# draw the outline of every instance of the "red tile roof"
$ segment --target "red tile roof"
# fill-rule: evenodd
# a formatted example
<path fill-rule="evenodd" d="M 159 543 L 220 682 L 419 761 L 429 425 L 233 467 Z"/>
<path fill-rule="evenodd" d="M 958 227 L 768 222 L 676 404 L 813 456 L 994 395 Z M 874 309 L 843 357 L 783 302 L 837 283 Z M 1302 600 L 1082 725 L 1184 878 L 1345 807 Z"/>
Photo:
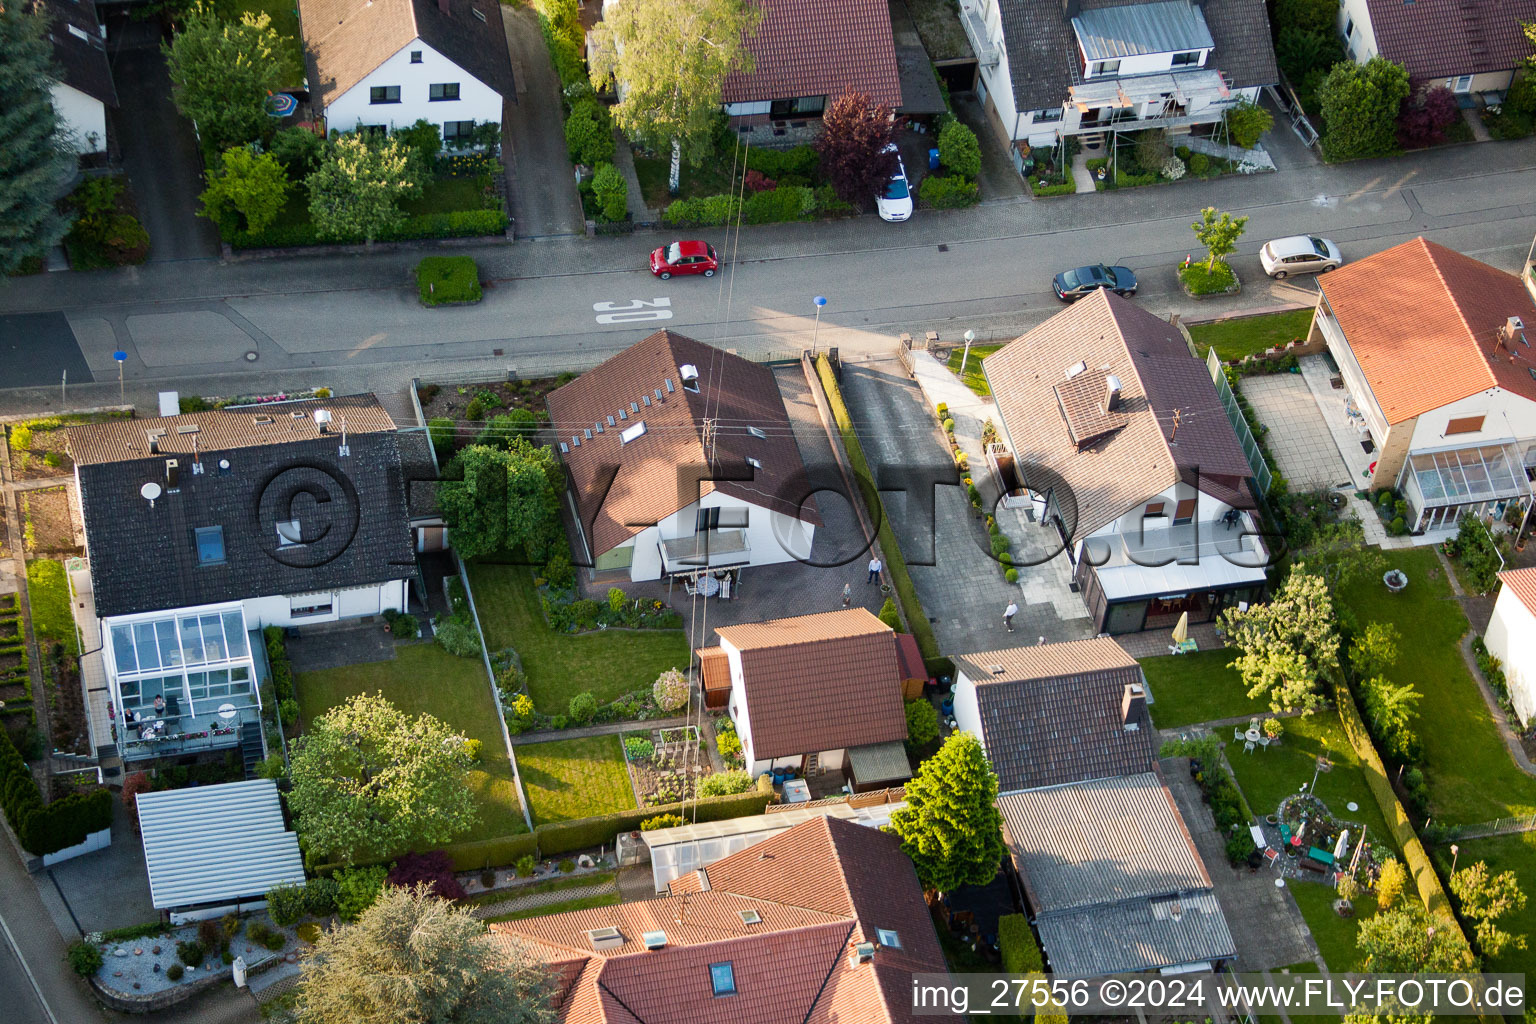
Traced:
<path fill-rule="evenodd" d="M 716 863 L 661 899 L 494 924 L 492 933 L 524 944 L 554 971 L 560 1024 L 780 1024 L 784 1021 L 874 1024 L 916 1021 L 909 1008 L 911 973 L 944 973 L 945 963 L 913 869 L 894 836 L 837 819 L 816 818 Z M 877 947 L 872 962 L 855 964 L 851 955 L 858 943 L 878 942 L 880 928 L 895 932 L 899 945 Z M 710 965 L 729 962 L 737 995 L 716 997 L 711 986 Z M 615 926 L 624 934 L 621 946 L 594 951 L 587 931 Z M 665 931 L 665 948 L 645 950 L 643 932 Z M 762 920 L 748 924 L 740 911 L 754 910 Z M 700 876 L 707 877 L 708 891 L 699 891 Z"/>
<path fill-rule="evenodd" d="M 1498 576 L 1502 583 L 1532 614 L 1536 614 L 1536 566 L 1500 572 Z"/>
<path fill-rule="evenodd" d="M 1317 279 L 1328 308 L 1332 311 L 1388 423 L 1399 423 L 1495 386 L 1536 401 L 1536 350 L 1516 343 L 1513 357 L 1508 349 L 1496 346 L 1498 329 L 1511 315 L 1524 318 L 1529 336 L 1536 341 L 1536 305 L 1517 277 L 1420 237 L 1350 264 Z"/>
<path fill-rule="evenodd" d="M 1367 0 L 1368 12 L 1380 55 L 1405 66 L 1414 82 L 1429 82 L 1458 76 L 1511 70 L 1532 53 L 1532 46 L 1521 30 L 1520 22 L 1536 20 L 1536 0 Z"/>
<path fill-rule="evenodd" d="M 887 0 L 761 0 L 763 16 L 755 34 L 745 44 L 754 61 L 753 71 L 732 73 L 723 85 L 723 101 L 729 103 L 826 96 L 829 102 L 846 91 L 862 92 L 894 109 L 903 102 Z"/>
<path fill-rule="evenodd" d="M 768 759 L 907 739 L 907 727 L 901 689 L 902 675 L 892 629 L 866 610 L 855 608 L 716 629 L 721 641 L 741 651 L 741 672 L 751 734 L 751 753 L 757 759 Z"/>

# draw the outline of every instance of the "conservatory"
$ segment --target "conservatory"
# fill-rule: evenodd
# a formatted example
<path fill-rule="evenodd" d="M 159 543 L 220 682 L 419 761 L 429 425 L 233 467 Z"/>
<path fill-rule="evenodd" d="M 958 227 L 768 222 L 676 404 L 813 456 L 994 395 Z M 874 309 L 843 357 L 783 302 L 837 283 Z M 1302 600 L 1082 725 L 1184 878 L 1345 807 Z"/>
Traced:
<path fill-rule="evenodd" d="M 1530 498 L 1531 486 L 1517 448 L 1512 444 L 1496 444 L 1469 448 L 1411 454 L 1400 481 L 1400 486 L 1414 513 L 1412 527 L 1417 531 L 1427 531 L 1455 526 L 1463 512 L 1470 510 L 1503 516 L 1508 502 Z"/>

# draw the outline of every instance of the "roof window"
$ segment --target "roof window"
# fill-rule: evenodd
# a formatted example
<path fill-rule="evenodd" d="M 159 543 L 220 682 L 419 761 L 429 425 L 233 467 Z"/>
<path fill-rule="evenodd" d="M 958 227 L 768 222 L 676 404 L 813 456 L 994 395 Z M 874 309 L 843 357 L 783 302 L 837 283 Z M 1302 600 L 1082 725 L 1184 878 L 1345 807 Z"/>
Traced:
<path fill-rule="evenodd" d="M 713 993 L 715 997 L 729 996 L 737 993 L 732 962 L 712 963 L 709 968 Z"/>
<path fill-rule="evenodd" d="M 593 949 L 599 951 L 614 948 L 624 944 L 624 937 L 618 928 L 612 926 L 587 931 L 587 935 Z"/>
<path fill-rule="evenodd" d="M 880 945 L 884 947 L 898 949 L 902 948 L 898 933 L 894 930 L 881 928 L 876 930 Z"/>
<path fill-rule="evenodd" d="M 761 923 L 762 919 L 760 913 L 755 909 L 745 909 L 738 912 L 744 925 L 753 925 Z"/>
<path fill-rule="evenodd" d="M 753 457 L 746 457 L 746 462 L 753 467 L 757 469 L 761 469 L 762 465 L 761 461 Z"/>
<path fill-rule="evenodd" d="M 639 421 L 621 431 L 621 444 L 627 444 L 637 439 L 646 433 L 646 425 L 644 421 Z"/>
<path fill-rule="evenodd" d="M 766 439 L 767 435 L 765 431 L 758 427 L 754 426 L 748 426 L 747 431 L 751 436 L 762 439 Z"/>
<path fill-rule="evenodd" d="M 293 520 L 278 521 L 275 525 L 278 538 L 279 549 L 298 545 L 302 543 L 302 531 L 300 521 L 294 518 Z"/>
<path fill-rule="evenodd" d="M 196 528 L 194 532 L 199 565 L 222 564 L 225 560 L 225 550 L 222 526 Z"/>

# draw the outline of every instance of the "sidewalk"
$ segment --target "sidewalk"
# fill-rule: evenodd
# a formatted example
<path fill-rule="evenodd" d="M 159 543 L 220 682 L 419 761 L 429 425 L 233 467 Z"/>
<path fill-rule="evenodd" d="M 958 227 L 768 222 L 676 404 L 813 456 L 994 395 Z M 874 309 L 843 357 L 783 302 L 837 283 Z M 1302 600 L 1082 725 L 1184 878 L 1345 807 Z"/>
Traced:
<path fill-rule="evenodd" d="M 653 225 L 659 221 L 660 212 L 647 207 L 633 160 L 633 152 L 628 141 L 620 130 L 615 128 L 613 132 L 616 144 L 614 164 L 624 177 L 627 184 L 627 210 L 636 226 Z"/>

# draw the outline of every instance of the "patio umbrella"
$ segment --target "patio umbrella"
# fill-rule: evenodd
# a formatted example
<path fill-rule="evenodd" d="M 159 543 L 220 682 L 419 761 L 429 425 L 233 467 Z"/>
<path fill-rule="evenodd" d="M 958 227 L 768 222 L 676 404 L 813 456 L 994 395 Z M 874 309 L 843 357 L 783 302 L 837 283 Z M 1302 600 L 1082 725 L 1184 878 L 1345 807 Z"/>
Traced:
<path fill-rule="evenodd" d="M 1172 638 L 1175 643 L 1181 644 L 1188 639 L 1189 616 L 1187 610 L 1181 614 L 1172 632 Z"/>

